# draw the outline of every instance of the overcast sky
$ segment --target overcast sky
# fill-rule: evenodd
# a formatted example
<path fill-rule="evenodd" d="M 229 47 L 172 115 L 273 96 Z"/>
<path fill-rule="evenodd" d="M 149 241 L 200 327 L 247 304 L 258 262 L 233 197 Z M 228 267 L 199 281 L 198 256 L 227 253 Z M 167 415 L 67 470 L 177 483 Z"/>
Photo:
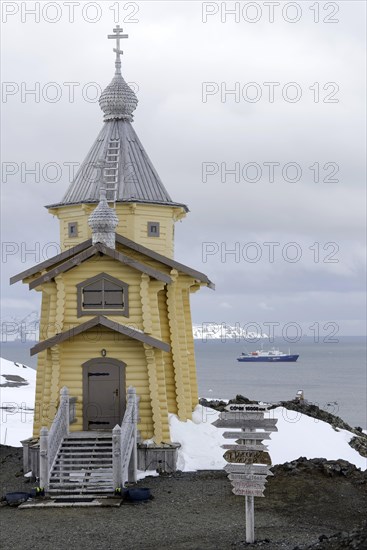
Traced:
<path fill-rule="evenodd" d="M 135 114 L 135 128 L 173 200 L 187 204 L 191 210 L 186 219 L 176 225 L 176 259 L 206 273 L 216 285 L 216 292 L 204 288 L 192 297 L 193 322 L 258 323 L 266 331 L 266 322 L 280 322 L 278 333 L 289 322 L 299 323 L 304 333 L 312 334 L 314 323 L 319 323 L 322 338 L 331 332 L 329 321 L 342 334 L 362 334 L 365 330 L 365 140 L 364 84 L 365 2 L 319 2 L 319 14 L 311 7 L 315 2 L 294 2 L 291 7 L 275 6 L 273 16 L 264 2 L 255 2 L 245 11 L 243 2 L 150 2 L 74 2 L 74 22 L 69 22 L 71 5 L 54 1 L 36 24 L 35 16 L 24 11 L 35 2 L 2 2 L 2 77 L 3 81 L 2 124 L 2 318 L 21 317 L 39 307 L 39 294 L 20 283 L 9 287 L 9 277 L 57 252 L 47 244 L 59 241 L 57 222 L 43 206 L 60 201 L 69 183 L 69 163 L 81 163 L 104 122 L 95 96 L 111 81 L 114 69 L 113 43 L 105 37 L 115 25 L 113 9 L 120 8 L 120 24 L 130 37 L 123 44 L 123 75 L 137 90 L 139 104 Z M 40 166 L 40 182 L 28 172 L 37 162 Z M 231 15 L 223 10 L 237 4 L 242 11 Z M 61 168 L 58 174 L 48 163 L 57 163 Z M 71 82 L 78 83 L 71 98 Z M 25 92 L 34 88 L 38 97 Z M 35 248 L 36 254 L 24 253 Z"/>

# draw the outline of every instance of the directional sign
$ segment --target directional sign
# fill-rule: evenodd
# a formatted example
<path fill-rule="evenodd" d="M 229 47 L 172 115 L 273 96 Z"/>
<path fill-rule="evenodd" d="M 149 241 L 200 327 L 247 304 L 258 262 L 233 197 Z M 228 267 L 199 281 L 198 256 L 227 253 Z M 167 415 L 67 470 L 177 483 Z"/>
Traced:
<path fill-rule="evenodd" d="M 246 445 L 240 444 L 236 444 L 238 445 L 232 444 L 224 444 L 220 447 L 226 450 L 241 451 L 251 451 L 255 452 L 260 451 L 267 450 L 267 447 L 263 445 L 250 445 L 244 444 Z"/>
<path fill-rule="evenodd" d="M 230 404 L 225 407 L 226 411 L 241 412 L 266 412 L 272 406 L 270 405 L 248 404 L 237 404 L 234 403 Z"/>
<path fill-rule="evenodd" d="M 226 445 L 226 444 L 221 446 L 223 449 L 236 450 L 255 451 L 266 451 L 268 450 L 268 446 L 261 443 L 257 443 L 255 444 L 251 444 L 241 445 L 242 448 L 240 450 L 240 445 Z"/>
<path fill-rule="evenodd" d="M 231 412 L 223 411 L 225 412 L 221 412 L 219 418 L 222 420 L 230 420 L 234 421 L 239 420 L 245 418 L 249 420 L 259 420 L 264 418 L 264 412 L 255 411 L 253 412 Z"/>
<path fill-rule="evenodd" d="M 242 441 L 244 439 L 252 439 L 250 440 L 259 439 L 259 440 L 266 439 L 270 439 L 270 432 L 248 432 L 239 431 L 235 432 L 224 432 L 222 436 L 226 439 L 238 439 L 238 441 Z"/>
<path fill-rule="evenodd" d="M 241 481 L 237 481 L 237 480 L 231 482 L 233 487 L 241 489 L 243 489 L 264 490 L 265 486 L 265 480 L 263 481 L 245 481 L 247 480 Z"/>
<path fill-rule="evenodd" d="M 228 475 L 228 478 L 232 481 L 247 481 L 245 480 L 252 481 L 262 481 L 265 483 L 267 482 L 266 475 L 247 473 L 232 473 Z"/>
<path fill-rule="evenodd" d="M 223 456 L 226 461 L 232 463 L 240 463 L 251 464 L 255 463 L 260 464 L 266 464 L 271 465 L 271 461 L 270 456 L 267 452 L 261 451 L 257 452 L 255 451 L 243 451 L 227 450 Z"/>
<path fill-rule="evenodd" d="M 244 418 L 250 420 L 260 420 L 264 418 L 264 412 L 231 412 L 225 411 L 220 413 L 219 418 L 223 420 L 240 420 Z"/>
<path fill-rule="evenodd" d="M 220 428 L 231 428 L 236 429 L 236 428 L 240 429 L 245 428 L 246 422 L 243 418 L 240 418 L 237 414 L 237 418 L 233 419 L 222 418 L 220 417 L 219 419 L 212 423 L 215 427 Z M 261 418 L 258 420 L 260 421 L 263 419 Z"/>
<path fill-rule="evenodd" d="M 264 465 L 252 464 L 242 464 L 239 463 L 235 464 L 227 464 L 223 469 L 228 473 L 233 473 L 256 474 L 262 474 L 270 476 L 275 475 L 271 471 L 268 466 Z"/>
<path fill-rule="evenodd" d="M 261 490 L 247 489 L 233 488 L 232 491 L 235 495 L 244 496 L 264 497 L 263 491 Z"/>
<path fill-rule="evenodd" d="M 242 440 L 257 440 L 270 439 L 270 432 L 260 431 L 258 432 L 239 432 L 238 437 Z"/>
<path fill-rule="evenodd" d="M 269 418 L 257 419 L 246 419 L 240 419 L 241 423 L 242 421 L 242 427 L 248 429 L 264 429 L 267 431 L 278 431 L 276 427 L 276 425 L 278 421 L 278 419 Z"/>
<path fill-rule="evenodd" d="M 246 450 L 259 451 L 264 450 L 264 451 L 268 450 L 268 446 L 263 444 L 259 441 L 254 441 L 250 443 L 246 442 L 249 440 L 244 441 L 242 440 L 236 440 L 235 443 L 237 444 L 245 447 L 245 448 L 241 450 Z"/>

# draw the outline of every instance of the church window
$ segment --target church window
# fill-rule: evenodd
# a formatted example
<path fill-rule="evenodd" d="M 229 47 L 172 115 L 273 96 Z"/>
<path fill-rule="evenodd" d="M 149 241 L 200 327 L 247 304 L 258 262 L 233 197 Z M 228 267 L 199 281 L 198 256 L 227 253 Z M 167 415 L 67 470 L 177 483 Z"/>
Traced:
<path fill-rule="evenodd" d="M 78 226 L 77 222 L 69 222 L 68 225 L 68 237 L 70 238 L 77 237 L 78 235 Z"/>
<path fill-rule="evenodd" d="M 104 273 L 102 273 L 77 285 L 78 299 L 78 316 L 86 315 L 99 314 L 121 315 L 128 316 L 128 285 L 121 281 Z"/>
<path fill-rule="evenodd" d="M 148 236 L 153 237 L 159 237 L 160 235 L 160 226 L 159 222 L 148 222 Z"/>

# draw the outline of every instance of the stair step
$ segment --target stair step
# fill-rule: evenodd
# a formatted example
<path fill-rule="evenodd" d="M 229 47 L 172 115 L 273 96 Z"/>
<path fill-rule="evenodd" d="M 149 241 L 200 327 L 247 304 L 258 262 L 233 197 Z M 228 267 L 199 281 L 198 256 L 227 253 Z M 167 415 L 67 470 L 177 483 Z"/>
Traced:
<path fill-rule="evenodd" d="M 75 471 L 61 472 L 56 472 L 62 476 L 56 474 L 56 473 L 51 476 L 51 479 L 58 479 L 61 477 L 65 477 L 67 476 L 71 478 L 73 477 L 77 478 L 78 477 L 82 477 L 90 479 L 93 478 L 97 479 L 98 478 L 112 478 L 112 470 L 107 470 L 104 472 L 99 470 L 97 471 L 93 470 L 87 471 L 81 471 L 73 470 Z"/>
<path fill-rule="evenodd" d="M 107 488 L 112 488 L 113 484 L 112 481 L 109 481 L 105 483 L 72 483 L 68 482 L 58 483 L 53 483 L 49 485 L 50 489 L 57 490 L 67 490 L 69 489 L 73 491 L 78 490 L 85 488 L 86 489 L 90 489 L 94 488 L 100 490 L 109 489 Z"/>
<path fill-rule="evenodd" d="M 112 448 L 106 449 L 94 449 L 72 448 L 67 448 L 65 449 L 61 449 L 60 448 L 59 453 L 70 455 L 71 454 L 79 454 L 86 455 L 95 454 L 112 455 Z"/>
<path fill-rule="evenodd" d="M 100 490 L 112 488 L 113 484 L 112 481 L 109 481 L 105 483 L 71 483 L 67 482 L 59 483 L 54 483 L 50 484 L 50 488 L 56 490 L 56 489 L 61 490 L 66 490 L 70 489 L 74 490 L 86 488 L 87 489 L 95 489 Z"/>
<path fill-rule="evenodd" d="M 70 470 L 74 465 L 73 464 L 58 465 L 57 473 L 60 471 L 66 471 L 74 474 L 77 472 L 100 472 L 105 473 L 113 471 L 113 467 L 111 463 L 107 464 L 103 464 L 100 466 L 97 464 L 84 464 L 78 463 L 80 464 L 74 464 L 76 469 Z"/>
<path fill-rule="evenodd" d="M 95 443 L 95 444 L 91 442 L 85 443 L 80 442 L 76 443 L 70 442 L 63 443 L 62 448 L 69 449 L 75 448 L 76 449 L 86 449 L 90 448 L 95 449 L 103 448 L 101 449 L 107 448 L 112 449 L 112 442 L 105 441 L 107 442 L 99 442 Z"/>
<path fill-rule="evenodd" d="M 112 468 L 99 468 L 95 469 L 64 470 L 60 470 L 54 473 L 52 473 L 51 478 L 56 477 L 60 477 L 60 475 L 67 475 L 71 477 L 84 476 L 87 474 L 90 478 L 92 473 L 95 477 L 112 477 Z"/>
<path fill-rule="evenodd" d="M 60 471 L 66 471 L 74 474 L 77 472 L 85 473 L 86 472 L 100 472 L 105 473 L 113 471 L 113 467 L 111 463 L 109 464 L 103 464 L 100 466 L 97 464 L 82 464 L 75 464 L 76 469 L 70 470 L 69 468 L 73 467 L 73 464 L 62 465 L 58 465 L 57 474 Z M 65 470 L 62 469 L 65 467 Z"/>
<path fill-rule="evenodd" d="M 107 489 L 112 486 L 112 484 L 109 480 L 109 482 L 103 483 L 63 483 L 50 483 L 50 489 L 65 489 L 69 488 L 74 490 L 80 487 L 99 489 Z"/>
<path fill-rule="evenodd" d="M 105 495 L 112 495 L 116 492 L 112 486 L 110 487 L 106 487 L 106 489 L 101 489 L 101 490 L 91 487 L 89 491 L 85 491 L 84 489 L 73 489 L 75 490 L 67 489 L 49 489 L 50 496 L 58 495 L 60 497 L 71 495 L 88 495 L 92 494 L 92 495 L 96 494 Z"/>
<path fill-rule="evenodd" d="M 55 470 L 52 470 L 56 473 L 63 472 L 78 472 L 83 468 L 83 464 L 75 464 L 75 466 L 72 464 L 57 464 Z M 91 469 L 91 465 L 89 464 L 88 463 L 84 469 L 88 469 L 89 472 L 93 471 L 94 472 L 100 470 L 106 472 L 112 471 L 112 464 L 103 464 L 100 466 L 94 466 L 94 463 L 93 465 L 93 469 Z"/>
<path fill-rule="evenodd" d="M 72 439 L 99 439 L 107 437 L 112 438 L 112 432 L 108 431 L 91 431 L 87 432 L 72 432 L 67 435 L 67 437 L 65 437 L 65 441 Z"/>
<path fill-rule="evenodd" d="M 101 483 L 96 482 L 90 483 L 71 483 L 67 481 L 60 483 L 54 483 L 50 484 L 50 488 L 55 489 L 63 490 L 68 489 L 76 490 L 77 489 L 88 488 L 107 489 L 113 486 L 112 480 L 108 480 L 107 482 Z"/>
<path fill-rule="evenodd" d="M 50 487 L 67 487 L 67 486 L 72 488 L 83 487 L 83 486 L 88 487 L 92 486 L 103 487 L 112 485 L 113 481 L 113 478 L 101 479 L 97 479 L 87 478 L 86 480 L 80 479 L 73 481 L 69 479 L 62 480 L 62 481 L 58 480 L 54 480 L 50 481 Z"/>
<path fill-rule="evenodd" d="M 61 498 L 66 496 L 73 495 L 77 496 L 78 495 L 85 495 L 87 494 L 92 496 L 93 495 L 98 494 L 102 495 L 113 494 L 115 490 L 111 487 L 112 488 L 101 490 L 96 490 L 94 489 L 90 491 L 80 490 L 70 490 L 60 491 L 60 489 L 49 489 L 49 493 L 53 495 L 53 496 L 57 495 Z"/>
<path fill-rule="evenodd" d="M 56 460 L 56 464 L 57 463 L 61 461 L 70 462 L 98 462 L 101 460 L 104 462 L 112 462 L 112 456 L 104 458 L 102 457 L 88 458 L 90 457 L 78 457 L 74 458 L 69 456 L 65 458 L 64 456 L 60 457 L 58 456 Z"/>
<path fill-rule="evenodd" d="M 72 444 L 81 444 L 85 445 L 90 444 L 105 444 L 112 443 L 112 438 L 110 437 L 106 437 L 97 439 L 93 438 L 81 438 L 65 439 L 63 443 Z"/>
<path fill-rule="evenodd" d="M 60 450 L 64 452 L 71 452 L 80 453 L 89 451 L 102 452 L 107 452 L 112 451 L 112 444 L 111 447 L 66 447 L 62 446 Z"/>

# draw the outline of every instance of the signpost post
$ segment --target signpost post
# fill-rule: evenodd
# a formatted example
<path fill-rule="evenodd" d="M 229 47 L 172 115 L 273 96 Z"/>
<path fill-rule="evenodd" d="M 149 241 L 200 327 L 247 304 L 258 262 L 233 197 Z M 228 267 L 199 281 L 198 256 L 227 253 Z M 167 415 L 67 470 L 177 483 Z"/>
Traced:
<path fill-rule="evenodd" d="M 225 444 L 220 446 L 227 451 L 223 456 L 228 463 L 224 468 L 227 473 L 233 487 L 232 492 L 236 495 L 244 495 L 246 502 L 246 542 L 251 543 L 255 542 L 254 525 L 254 497 L 264 497 L 264 492 L 267 475 L 273 475 L 269 469 L 271 462 L 270 456 L 266 451 L 268 447 L 261 442 L 265 439 L 270 439 L 270 432 L 277 432 L 276 419 L 263 418 L 269 407 L 265 405 L 251 404 L 246 405 L 238 404 L 231 404 L 226 406 L 226 411 L 221 413 L 219 419 L 212 424 L 217 427 L 224 428 L 237 429 L 237 431 L 230 431 L 222 433 L 225 439 L 235 439 L 234 444 Z"/>

